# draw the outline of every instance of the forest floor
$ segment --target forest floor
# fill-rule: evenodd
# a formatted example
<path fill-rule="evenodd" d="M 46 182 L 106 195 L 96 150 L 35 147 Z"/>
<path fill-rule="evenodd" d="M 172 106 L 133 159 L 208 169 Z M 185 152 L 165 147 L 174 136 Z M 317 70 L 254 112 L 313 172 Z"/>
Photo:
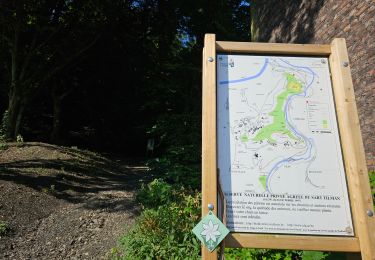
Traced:
<path fill-rule="evenodd" d="M 10 144 L 0 150 L 0 223 L 6 223 L 7 232 L 0 234 L 0 259 L 106 259 L 112 247 L 116 246 L 119 236 L 131 227 L 140 210 L 135 201 L 135 193 L 141 183 L 149 178 L 148 170 L 140 160 L 129 160 L 113 157 L 105 157 L 92 152 L 41 143 L 24 143 L 22 144 Z"/>

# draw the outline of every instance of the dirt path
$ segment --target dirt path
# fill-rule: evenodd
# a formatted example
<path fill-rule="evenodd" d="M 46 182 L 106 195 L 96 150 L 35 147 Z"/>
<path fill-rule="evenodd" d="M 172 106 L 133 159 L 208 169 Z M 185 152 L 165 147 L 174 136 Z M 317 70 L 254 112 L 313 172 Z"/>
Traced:
<path fill-rule="evenodd" d="M 133 223 L 139 209 L 134 200 L 134 195 L 140 183 L 146 176 L 147 168 L 140 163 L 136 163 L 119 159 L 112 160 L 90 152 L 38 143 L 28 143 L 21 147 L 12 145 L 4 151 L 0 151 L 0 220 L 8 223 L 10 230 L 5 236 L 0 237 L 0 259 L 106 259 L 111 248 L 115 246 L 119 236 L 125 232 Z"/>

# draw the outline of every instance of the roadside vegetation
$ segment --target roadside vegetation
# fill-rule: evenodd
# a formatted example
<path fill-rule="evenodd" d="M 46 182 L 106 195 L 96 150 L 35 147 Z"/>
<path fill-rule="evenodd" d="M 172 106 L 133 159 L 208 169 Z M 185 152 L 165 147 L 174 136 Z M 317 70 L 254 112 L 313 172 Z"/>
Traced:
<path fill-rule="evenodd" d="M 0 221 L 0 237 L 4 235 L 9 231 L 9 227 L 7 223 L 8 222 Z"/>
<path fill-rule="evenodd" d="M 198 118 L 191 118 L 191 122 L 187 125 L 175 123 L 169 124 L 162 120 L 159 125 L 155 126 L 154 131 L 160 131 L 164 132 L 166 147 L 162 157 L 148 161 L 150 173 L 154 175 L 155 179 L 141 188 L 137 195 L 137 200 L 143 208 L 141 215 L 137 218 L 135 226 L 120 238 L 117 246 L 111 250 L 111 259 L 199 259 L 201 245 L 198 239 L 192 234 L 191 230 L 200 221 L 201 207 L 200 202 L 201 194 L 200 149 L 199 127 Z M 279 250 L 251 249 L 235 249 L 225 248 L 225 258 L 232 260 L 250 259 L 273 260 L 295 260 L 299 259 L 306 260 L 337 260 L 345 258 L 345 254 L 307 251 Z M 375 193 L 375 172 L 369 172 L 373 195 Z"/>

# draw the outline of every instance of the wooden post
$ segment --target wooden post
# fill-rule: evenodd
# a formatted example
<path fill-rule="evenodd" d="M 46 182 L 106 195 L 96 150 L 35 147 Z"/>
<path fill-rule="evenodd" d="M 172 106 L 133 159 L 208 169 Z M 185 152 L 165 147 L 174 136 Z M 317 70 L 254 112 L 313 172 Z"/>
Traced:
<path fill-rule="evenodd" d="M 204 43 L 203 58 L 202 85 L 202 167 L 202 216 L 205 216 L 208 212 L 208 204 L 213 204 L 214 208 L 213 212 L 217 215 L 217 170 L 216 137 L 216 50 L 215 46 L 216 42 L 214 34 L 206 34 Z M 217 251 L 210 252 L 202 245 L 202 260 L 210 260 L 217 259 Z"/>
<path fill-rule="evenodd" d="M 375 260 L 375 218 L 367 215 L 367 210 L 373 210 L 373 203 L 369 184 L 369 180 L 361 133 L 350 69 L 345 39 L 341 38 L 336 38 L 331 44 L 331 51 L 330 60 L 332 72 L 332 80 L 341 140 L 345 166 L 354 221 L 355 233 L 359 240 L 362 259 L 367 260 Z"/>

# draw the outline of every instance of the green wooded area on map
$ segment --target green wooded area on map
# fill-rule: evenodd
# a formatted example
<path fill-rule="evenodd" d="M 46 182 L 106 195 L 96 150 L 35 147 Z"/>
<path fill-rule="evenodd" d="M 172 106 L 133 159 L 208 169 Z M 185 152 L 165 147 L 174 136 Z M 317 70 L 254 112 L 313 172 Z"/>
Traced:
<path fill-rule="evenodd" d="M 285 120 L 285 114 L 284 109 L 286 100 L 289 96 L 294 94 L 298 94 L 302 92 L 302 87 L 303 83 L 296 79 L 294 75 L 289 73 L 285 73 L 284 75 L 287 81 L 286 89 L 277 96 L 276 100 L 276 104 L 275 108 L 269 115 L 273 117 L 273 121 L 272 124 L 267 125 L 262 128 L 253 139 L 255 141 L 261 141 L 266 140 L 275 143 L 276 141 L 272 138 L 272 134 L 279 133 L 287 135 L 293 139 L 299 139 L 293 135 L 287 128 Z"/>

